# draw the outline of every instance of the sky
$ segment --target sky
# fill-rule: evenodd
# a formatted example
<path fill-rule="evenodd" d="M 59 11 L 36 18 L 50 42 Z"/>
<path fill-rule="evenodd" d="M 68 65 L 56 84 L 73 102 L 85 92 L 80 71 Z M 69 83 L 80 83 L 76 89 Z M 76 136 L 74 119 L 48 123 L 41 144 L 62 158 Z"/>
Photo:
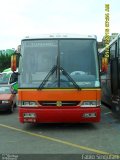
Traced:
<path fill-rule="evenodd" d="M 21 43 L 21 39 L 25 38 L 27 36 L 37 36 L 37 37 L 41 34 L 62 33 L 79 34 L 88 35 L 93 34 L 97 35 L 98 41 L 101 41 L 105 33 L 105 4 L 110 4 L 110 10 L 109 12 L 110 16 L 110 33 L 120 33 L 120 19 L 119 21 L 120 13 L 120 0 L 1 0 L 0 9 L 0 50 L 15 48 Z"/>

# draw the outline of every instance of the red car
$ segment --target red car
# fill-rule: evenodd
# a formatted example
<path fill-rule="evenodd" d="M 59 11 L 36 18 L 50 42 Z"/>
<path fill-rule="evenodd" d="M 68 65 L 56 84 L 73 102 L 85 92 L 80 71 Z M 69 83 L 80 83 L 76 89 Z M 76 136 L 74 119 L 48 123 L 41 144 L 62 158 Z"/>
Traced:
<path fill-rule="evenodd" d="M 15 92 L 12 90 L 10 85 L 0 85 L 0 111 L 9 111 L 11 114 L 13 112 L 15 107 L 16 107 L 16 92 Z"/>

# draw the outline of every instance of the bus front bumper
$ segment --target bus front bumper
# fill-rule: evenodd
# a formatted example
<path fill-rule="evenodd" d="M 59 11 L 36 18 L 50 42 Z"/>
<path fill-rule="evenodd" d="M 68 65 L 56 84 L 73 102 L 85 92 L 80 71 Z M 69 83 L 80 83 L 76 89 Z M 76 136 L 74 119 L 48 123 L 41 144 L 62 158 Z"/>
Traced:
<path fill-rule="evenodd" d="M 99 122 L 100 120 L 100 115 L 101 111 L 100 107 L 92 108 L 86 108 L 64 109 L 65 108 L 59 109 L 61 108 L 55 109 L 38 108 L 40 109 L 26 108 L 19 107 L 19 121 L 22 123 L 29 123 L 27 122 L 34 123 L 88 123 Z"/>

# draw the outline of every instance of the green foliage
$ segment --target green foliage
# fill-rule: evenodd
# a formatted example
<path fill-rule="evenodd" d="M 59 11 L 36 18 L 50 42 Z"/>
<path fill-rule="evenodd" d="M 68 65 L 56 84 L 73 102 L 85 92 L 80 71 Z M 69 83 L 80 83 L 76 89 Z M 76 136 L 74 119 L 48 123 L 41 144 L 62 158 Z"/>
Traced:
<path fill-rule="evenodd" d="M 15 52 L 15 50 L 11 49 L 7 49 L 5 50 L 0 50 L 0 72 L 4 71 L 3 70 L 11 67 L 11 54 L 12 56 Z M 19 64 L 19 55 L 17 55 L 17 68 Z"/>
<path fill-rule="evenodd" d="M 6 49 L 5 53 L 11 55 L 15 52 L 13 49 Z"/>
<path fill-rule="evenodd" d="M 5 54 L 1 53 L 0 56 L 0 71 L 1 73 L 4 69 L 9 68 L 10 68 L 11 64 L 11 55 L 7 54 Z"/>

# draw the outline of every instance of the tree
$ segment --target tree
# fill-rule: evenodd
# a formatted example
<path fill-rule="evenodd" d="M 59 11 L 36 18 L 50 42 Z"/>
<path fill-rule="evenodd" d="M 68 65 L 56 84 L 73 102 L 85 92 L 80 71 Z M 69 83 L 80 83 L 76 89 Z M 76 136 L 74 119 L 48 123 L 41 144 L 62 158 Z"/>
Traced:
<path fill-rule="evenodd" d="M 7 54 L 5 54 L 1 53 L 0 56 L 0 71 L 1 73 L 4 69 L 9 68 L 10 68 L 11 64 L 11 55 Z"/>

